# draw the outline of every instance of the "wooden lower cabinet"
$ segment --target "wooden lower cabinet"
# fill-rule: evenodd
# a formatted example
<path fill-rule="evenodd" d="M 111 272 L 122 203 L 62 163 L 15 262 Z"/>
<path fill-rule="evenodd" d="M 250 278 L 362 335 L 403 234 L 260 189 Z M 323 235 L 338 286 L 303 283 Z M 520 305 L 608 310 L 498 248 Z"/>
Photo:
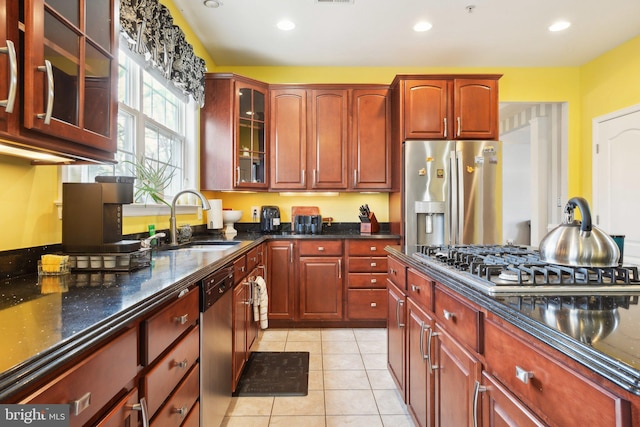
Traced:
<path fill-rule="evenodd" d="M 268 314 L 270 320 L 294 320 L 295 286 L 294 241 L 275 240 L 267 242 L 267 291 L 269 299 L 269 307 Z"/>
<path fill-rule="evenodd" d="M 430 358 L 433 353 L 429 347 L 430 342 L 429 335 L 435 325 L 434 319 L 409 299 L 407 306 L 407 373 L 407 406 L 416 423 L 417 427 L 433 427 L 435 420 L 435 379 L 434 370 L 430 364 Z"/>
<path fill-rule="evenodd" d="M 432 362 L 432 369 L 436 370 L 435 396 L 436 402 L 436 426 L 446 427 L 453 426 L 473 426 L 474 405 L 473 396 L 476 382 L 480 381 L 482 365 L 476 356 L 469 352 L 448 333 L 436 323 L 435 329 L 434 358 Z"/>
<path fill-rule="evenodd" d="M 381 319 L 385 319 L 387 315 L 387 293 L 386 289 L 348 289 L 347 294 L 347 318 L 354 320 L 365 320 L 370 319 L 374 320 Z"/>
<path fill-rule="evenodd" d="M 481 388 L 478 391 L 477 399 L 481 399 L 482 416 L 481 423 L 482 427 L 543 427 L 546 425 L 536 417 L 524 404 L 487 372 L 483 372 Z M 478 423 L 481 418 L 477 415 Z"/>
<path fill-rule="evenodd" d="M 299 265 L 300 270 L 299 297 L 299 320 L 343 320 L 343 293 L 342 256 L 339 257 L 301 257 Z"/>
<path fill-rule="evenodd" d="M 165 404 L 151 420 L 151 427 L 177 427 L 181 426 L 198 400 L 200 383 L 199 378 L 199 366 L 195 365 L 180 384 L 176 388 Z"/>
<path fill-rule="evenodd" d="M 96 423 L 96 427 L 113 427 L 136 426 L 138 425 L 139 416 L 142 412 L 140 407 L 138 389 L 134 387 L 128 394 L 118 401 L 110 411 L 100 420 Z"/>
<path fill-rule="evenodd" d="M 391 281 L 387 279 L 388 301 L 387 305 L 388 315 L 387 338 L 388 341 L 387 346 L 388 368 L 390 373 L 398 388 L 401 395 L 406 402 L 406 318 L 406 294 Z"/>

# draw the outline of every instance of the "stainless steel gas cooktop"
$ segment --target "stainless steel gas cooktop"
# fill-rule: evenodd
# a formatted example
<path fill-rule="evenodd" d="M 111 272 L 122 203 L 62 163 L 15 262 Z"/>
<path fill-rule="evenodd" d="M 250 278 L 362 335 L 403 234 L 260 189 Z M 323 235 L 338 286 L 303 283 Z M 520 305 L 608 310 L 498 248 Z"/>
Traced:
<path fill-rule="evenodd" d="M 551 264 L 541 261 L 538 252 L 530 248 L 520 246 L 457 245 L 453 246 L 424 246 L 411 256 L 418 261 L 439 270 L 459 272 L 465 283 L 489 295 L 640 295 L 640 279 L 637 266 L 622 266 L 606 268 L 592 267 L 573 267 Z"/>

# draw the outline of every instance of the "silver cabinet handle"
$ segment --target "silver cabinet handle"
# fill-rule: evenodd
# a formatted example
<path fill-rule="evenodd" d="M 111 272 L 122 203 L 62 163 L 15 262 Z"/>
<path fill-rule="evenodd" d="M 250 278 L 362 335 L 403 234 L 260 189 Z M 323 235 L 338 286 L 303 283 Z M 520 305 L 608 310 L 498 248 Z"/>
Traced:
<path fill-rule="evenodd" d="M 292 265 L 293 261 L 293 256 L 294 250 L 293 243 L 291 243 L 289 244 L 290 248 L 290 262 Z"/>
<path fill-rule="evenodd" d="M 433 329 L 429 328 L 429 331 L 427 343 L 427 359 L 430 361 L 428 366 L 431 373 L 434 369 L 439 369 L 440 367 L 431 363 L 433 361 L 431 353 L 432 344 L 432 340 L 433 336 L 437 336 L 441 334 L 433 331 Z"/>
<path fill-rule="evenodd" d="M 354 169 L 353 174 L 353 178 L 354 186 L 357 185 L 358 182 L 357 177 L 357 171 L 358 170 Z"/>
<path fill-rule="evenodd" d="M 375 262 L 371 262 L 370 265 L 372 267 L 376 267 L 377 265 L 377 263 Z"/>
<path fill-rule="evenodd" d="M 341 279 L 342 277 L 342 266 L 341 259 L 338 259 L 338 278 Z"/>
<path fill-rule="evenodd" d="M 370 281 L 370 283 L 375 284 L 377 283 L 377 279 L 376 278 L 372 278 Z"/>
<path fill-rule="evenodd" d="M 453 320 L 455 317 L 455 313 L 451 312 L 448 311 L 443 309 L 443 315 L 446 320 Z"/>
<path fill-rule="evenodd" d="M 479 394 L 480 392 L 484 392 L 488 391 L 486 386 L 482 386 L 479 381 L 475 381 L 473 399 L 473 404 L 472 402 L 473 410 L 473 425 L 474 427 L 478 427 L 478 400 Z"/>
<path fill-rule="evenodd" d="M 173 408 L 171 412 L 179 414 L 180 417 L 183 418 L 186 416 L 187 412 L 187 407 L 185 406 L 183 406 L 179 408 Z"/>
<path fill-rule="evenodd" d="M 461 117 L 458 116 L 457 119 L 457 136 L 459 137 L 461 133 Z"/>
<path fill-rule="evenodd" d="M 15 46 L 13 42 L 7 39 L 7 46 L 3 48 L 0 48 L 0 53 L 4 53 L 8 54 L 9 60 L 9 85 L 8 96 L 6 100 L 0 100 L 0 106 L 5 107 L 5 113 L 12 113 L 14 108 L 17 88 L 17 63 Z"/>
<path fill-rule="evenodd" d="M 304 187 L 306 184 L 306 180 L 305 178 L 306 176 L 304 168 L 301 172 L 302 184 Z"/>
<path fill-rule="evenodd" d="M 397 272 L 394 268 L 390 268 L 389 272 L 391 273 L 389 274 L 396 275 L 397 273 Z"/>
<path fill-rule="evenodd" d="M 420 287 L 412 284 L 411 286 L 411 290 L 414 292 L 419 293 L 420 291 Z"/>
<path fill-rule="evenodd" d="M 396 313 L 397 327 L 400 328 L 404 328 L 405 326 L 405 324 L 400 322 L 400 307 L 404 305 L 404 301 L 399 299 L 397 302 L 396 307 Z"/>
<path fill-rule="evenodd" d="M 236 185 L 239 185 L 240 183 L 240 167 L 239 165 L 236 169 Z"/>
<path fill-rule="evenodd" d="M 177 323 L 181 325 L 183 325 L 187 323 L 188 321 L 188 314 L 185 314 L 181 316 L 175 316 L 173 320 Z"/>
<path fill-rule="evenodd" d="M 530 379 L 534 378 L 534 373 L 531 371 L 527 371 L 524 369 L 518 366 L 515 367 L 516 373 L 516 378 L 525 384 L 528 384 Z"/>
<path fill-rule="evenodd" d="M 373 246 L 371 246 L 370 249 L 370 251 L 375 252 L 377 249 L 377 247 Z"/>
<path fill-rule="evenodd" d="M 447 119 L 445 116 L 443 120 L 444 128 L 444 138 L 447 138 L 448 134 L 447 123 Z"/>
<path fill-rule="evenodd" d="M 325 250 L 325 248 L 321 246 L 320 246 L 316 248 L 318 249 L 317 250 L 321 252 Z"/>
<path fill-rule="evenodd" d="M 173 361 L 171 366 L 183 369 L 187 367 L 188 365 L 188 361 L 189 360 L 185 359 L 182 361 Z"/>
<path fill-rule="evenodd" d="M 142 427 L 149 427 L 149 423 L 148 410 L 146 402 L 146 400 L 144 397 L 140 399 L 140 403 L 132 405 L 129 409 L 137 411 L 141 411 L 142 419 Z"/>
<path fill-rule="evenodd" d="M 245 285 L 249 287 L 248 293 L 249 291 L 249 297 L 247 302 L 245 303 L 248 305 L 253 305 L 253 282 L 249 280 L 248 279 L 245 283 Z"/>
<path fill-rule="evenodd" d="M 312 184 L 315 186 L 317 182 L 317 170 L 315 169 L 313 169 L 313 180 Z"/>
<path fill-rule="evenodd" d="M 372 302 L 371 301 L 370 306 L 375 308 L 376 306 L 377 308 L 377 304 L 376 302 Z"/>
<path fill-rule="evenodd" d="M 45 113 L 41 113 L 37 114 L 37 118 L 44 119 L 44 124 L 49 125 L 51 120 L 53 110 L 54 96 L 54 80 L 52 66 L 50 60 L 45 60 L 45 66 L 38 66 L 36 70 L 46 73 L 47 81 L 47 100 Z"/>
<path fill-rule="evenodd" d="M 91 400 L 91 392 L 88 392 L 78 399 L 74 401 L 70 402 L 70 409 L 75 416 L 77 416 L 90 406 Z"/>
<path fill-rule="evenodd" d="M 421 322 L 421 327 L 419 343 L 420 349 L 420 353 L 423 360 L 429 360 L 429 358 L 430 354 L 424 352 L 424 333 L 429 330 L 430 332 L 430 325 L 425 324 L 425 322 Z"/>

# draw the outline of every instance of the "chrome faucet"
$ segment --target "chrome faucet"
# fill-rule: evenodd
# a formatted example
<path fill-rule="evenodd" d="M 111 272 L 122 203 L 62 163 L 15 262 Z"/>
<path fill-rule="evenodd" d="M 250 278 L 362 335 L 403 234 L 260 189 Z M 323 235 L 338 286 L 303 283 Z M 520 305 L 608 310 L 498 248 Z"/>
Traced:
<path fill-rule="evenodd" d="M 170 226 L 170 245 L 178 245 L 177 234 L 176 217 L 175 213 L 176 203 L 180 196 L 186 193 L 191 193 L 199 197 L 202 203 L 203 210 L 208 210 L 211 208 L 209 203 L 205 196 L 198 191 L 194 189 L 186 189 L 177 193 L 174 197 L 172 201 L 171 207 Z"/>

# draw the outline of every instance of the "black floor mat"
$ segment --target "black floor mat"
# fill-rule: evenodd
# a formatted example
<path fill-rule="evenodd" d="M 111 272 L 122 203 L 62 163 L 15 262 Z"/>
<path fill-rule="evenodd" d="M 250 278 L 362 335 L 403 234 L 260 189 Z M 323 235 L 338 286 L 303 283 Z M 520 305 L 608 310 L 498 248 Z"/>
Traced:
<path fill-rule="evenodd" d="M 252 352 L 244 369 L 235 392 L 233 396 L 303 396 L 308 395 L 309 352 Z"/>

